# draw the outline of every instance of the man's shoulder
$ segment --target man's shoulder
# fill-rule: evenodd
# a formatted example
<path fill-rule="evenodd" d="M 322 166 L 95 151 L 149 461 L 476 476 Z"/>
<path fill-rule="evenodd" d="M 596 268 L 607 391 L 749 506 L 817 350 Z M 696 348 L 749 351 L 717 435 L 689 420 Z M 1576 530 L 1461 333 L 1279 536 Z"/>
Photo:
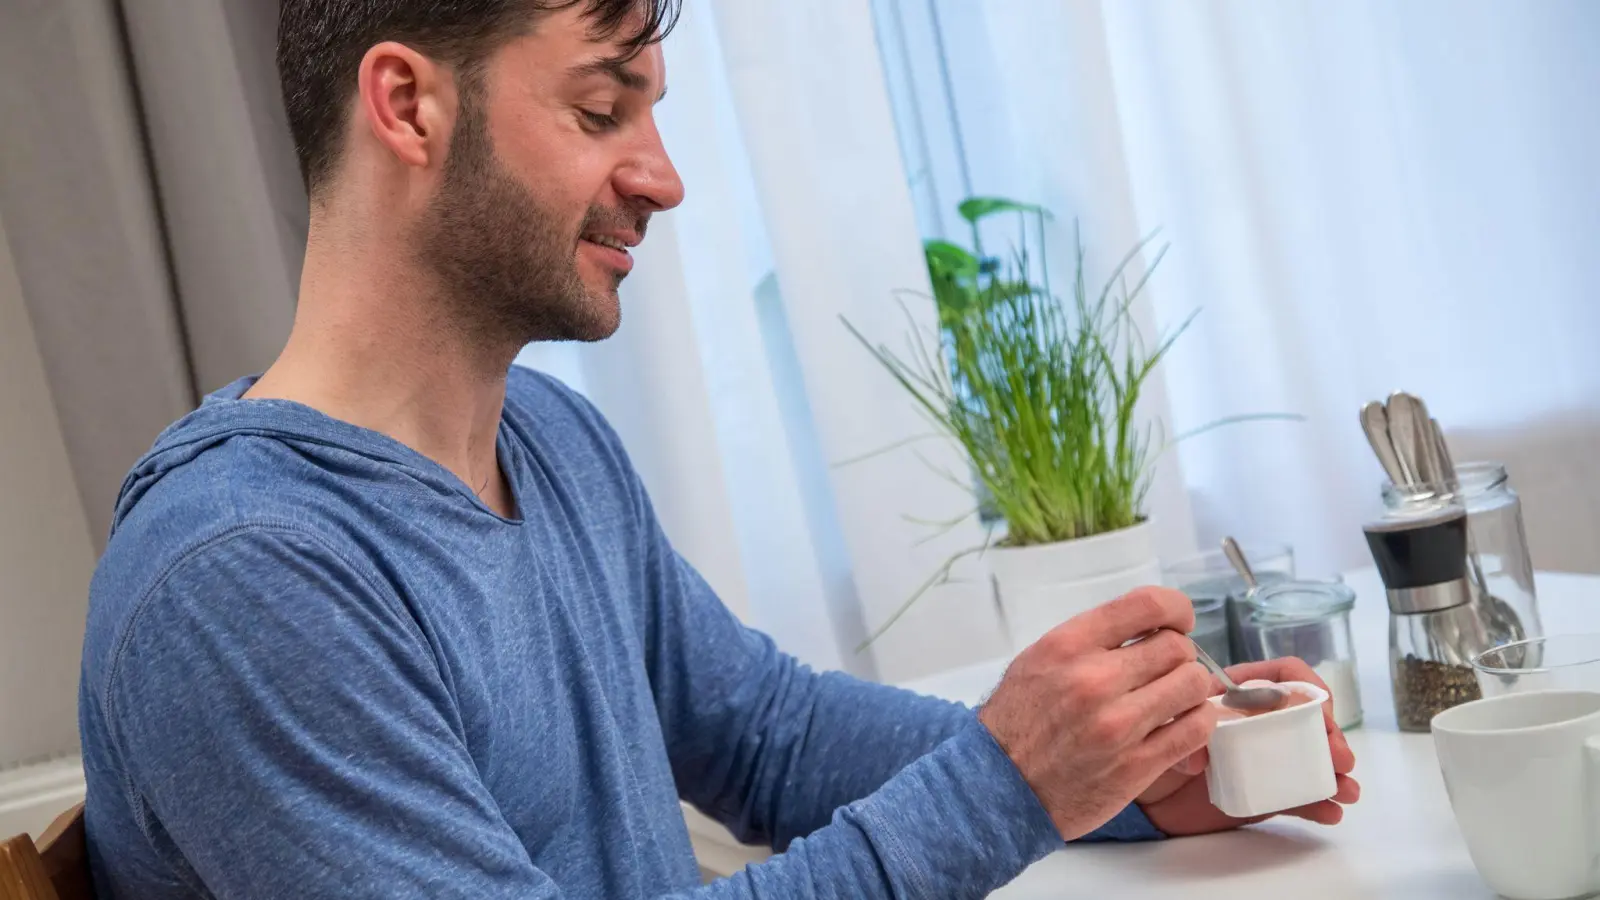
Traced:
<path fill-rule="evenodd" d="M 103 627 L 115 632 L 140 601 L 174 567 L 222 541 L 254 534 L 298 534 L 331 547 L 347 545 L 340 535 L 351 533 L 354 506 L 340 497 L 337 484 L 330 478 L 325 484 L 303 470 L 318 471 L 293 446 L 270 437 L 244 434 L 228 438 L 159 476 L 152 484 L 135 486 L 132 477 L 128 491 L 138 490 L 137 498 L 127 499 L 90 584 L 89 637 Z"/>
<path fill-rule="evenodd" d="M 594 405 L 579 393 L 552 375 L 519 365 L 513 365 L 507 375 L 506 406 L 509 413 L 533 416 L 546 423 L 571 425 L 590 424 L 604 425 L 604 420 Z"/>
<path fill-rule="evenodd" d="M 337 526 L 338 512 L 349 505 L 350 492 L 340 479 L 348 477 L 351 465 L 340 466 L 342 456 L 355 454 L 340 447 L 318 447 L 314 455 L 282 436 L 239 433 L 214 444 L 140 486 L 137 475 L 130 477 L 127 492 L 138 490 L 138 497 L 125 497 L 123 509 L 106 549 L 127 545 L 143 545 L 177 549 L 205 540 L 207 536 L 264 522 L 291 523 L 310 532 Z"/>
<path fill-rule="evenodd" d="M 631 466 L 617 434 L 596 406 L 581 394 L 550 375 L 520 366 L 513 366 L 508 378 L 506 402 L 506 419 L 517 435 L 527 443 L 549 447 L 557 453 L 556 459 L 588 468 L 598 463 L 611 470 L 613 475 L 623 471 L 631 472 Z"/>

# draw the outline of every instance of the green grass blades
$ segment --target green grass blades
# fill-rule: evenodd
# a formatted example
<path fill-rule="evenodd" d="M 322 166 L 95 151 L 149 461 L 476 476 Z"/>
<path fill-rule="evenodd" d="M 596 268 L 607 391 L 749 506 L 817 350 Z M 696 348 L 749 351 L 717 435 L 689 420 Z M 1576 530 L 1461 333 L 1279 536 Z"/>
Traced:
<path fill-rule="evenodd" d="M 1148 238 L 1122 260 L 1102 291 L 1092 297 L 1086 287 L 1082 242 L 1077 245 L 1076 274 L 1070 306 L 1029 280 L 1030 262 L 1025 245 L 988 277 L 965 279 L 976 295 L 955 315 L 942 309 L 939 341 L 914 333 L 908 351 L 901 355 L 851 330 L 916 401 L 926 415 L 964 450 L 994 512 L 1008 524 L 1005 544 L 1021 546 L 1070 540 L 1136 525 L 1156 452 L 1155 435 L 1135 423 L 1135 411 L 1143 386 L 1182 328 L 1148 348 L 1132 320 L 1131 306 L 1148 279 L 1149 270 L 1129 288 L 1124 273 L 1148 243 Z"/>

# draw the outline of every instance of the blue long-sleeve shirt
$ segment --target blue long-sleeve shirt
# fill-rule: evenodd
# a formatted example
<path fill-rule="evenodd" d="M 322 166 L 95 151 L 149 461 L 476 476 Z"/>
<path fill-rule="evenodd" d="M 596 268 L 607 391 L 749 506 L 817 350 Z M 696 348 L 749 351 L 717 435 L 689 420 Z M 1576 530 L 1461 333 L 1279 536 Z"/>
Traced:
<path fill-rule="evenodd" d="M 238 399 L 250 382 L 229 386 L 165 432 L 126 480 L 109 546 L 93 581 L 81 694 L 89 843 L 101 897 L 494 898 L 950 898 L 983 896 L 1061 844 L 1057 831 L 1015 768 L 967 708 L 801 666 L 729 614 L 698 575 L 671 549 L 617 440 L 592 407 L 548 378 L 513 369 L 496 449 L 520 512 L 503 519 L 447 470 L 389 438 L 284 401 Z M 681 796 L 740 835 L 788 851 L 723 882 L 702 886 L 678 803 Z M 1095 835 L 1126 840 L 1157 835 L 1133 807 Z"/>

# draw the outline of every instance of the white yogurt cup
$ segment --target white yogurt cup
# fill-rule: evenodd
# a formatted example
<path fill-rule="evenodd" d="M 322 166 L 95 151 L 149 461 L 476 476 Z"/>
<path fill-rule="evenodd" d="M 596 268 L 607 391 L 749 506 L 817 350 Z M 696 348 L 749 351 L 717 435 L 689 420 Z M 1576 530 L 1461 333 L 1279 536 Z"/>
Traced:
<path fill-rule="evenodd" d="M 1253 716 L 1220 721 L 1208 744 L 1209 762 L 1206 775 L 1211 803 L 1230 817 L 1247 818 L 1275 813 L 1333 797 L 1337 788 L 1322 706 L 1330 696 L 1318 686 L 1301 682 L 1284 682 L 1278 686 L 1313 698 L 1311 702 Z M 1242 687 L 1268 686 L 1274 683 L 1260 680 L 1245 682 Z M 1220 706 L 1221 695 L 1210 699 Z"/>

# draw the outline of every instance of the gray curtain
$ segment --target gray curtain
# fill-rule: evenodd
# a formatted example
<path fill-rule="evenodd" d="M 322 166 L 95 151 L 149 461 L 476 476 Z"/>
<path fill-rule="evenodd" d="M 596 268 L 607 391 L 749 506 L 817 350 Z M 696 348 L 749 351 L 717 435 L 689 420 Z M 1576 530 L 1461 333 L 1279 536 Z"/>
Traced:
<path fill-rule="evenodd" d="M 75 752 L 78 663 L 90 572 L 107 534 L 115 496 L 125 474 L 163 427 L 192 408 L 202 394 L 269 364 L 289 332 L 307 226 L 306 204 L 281 108 L 273 59 L 277 2 L 263 0 L 0 0 L 0 766 Z"/>
<path fill-rule="evenodd" d="M 281 106 L 273 57 L 277 2 L 253 0 L 0 0 L 0 212 L 83 507 L 98 548 L 103 542 L 122 476 L 163 427 L 192 407 L 200 395 L 268 364 L 289 332 L 307 226 L 306 207 Z"/>

